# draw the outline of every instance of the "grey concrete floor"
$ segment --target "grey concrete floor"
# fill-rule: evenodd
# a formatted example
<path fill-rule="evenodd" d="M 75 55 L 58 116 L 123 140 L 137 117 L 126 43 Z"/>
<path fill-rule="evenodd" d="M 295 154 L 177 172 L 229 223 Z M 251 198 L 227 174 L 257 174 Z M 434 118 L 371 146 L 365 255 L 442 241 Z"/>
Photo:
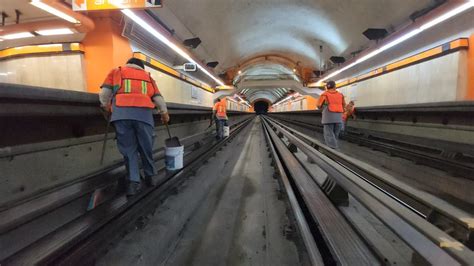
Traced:
<path fill-rule="evenodd" d="M 286 228 L 293 227 L 286 202 L 277 199 L 277 181 L 272 178 L 273 172 L 265 145 L 265 141 L 259 118 L 256 118 L 249 126 L 197 171 L 195 175 L 179 186 L 178 191 L 159 206 L 155 214 L 144 228 L 131 232 L 109 250 L 96 264 L 101 265 L 308 265 L 307 257 L 299 237 L 285 235 Z"/>

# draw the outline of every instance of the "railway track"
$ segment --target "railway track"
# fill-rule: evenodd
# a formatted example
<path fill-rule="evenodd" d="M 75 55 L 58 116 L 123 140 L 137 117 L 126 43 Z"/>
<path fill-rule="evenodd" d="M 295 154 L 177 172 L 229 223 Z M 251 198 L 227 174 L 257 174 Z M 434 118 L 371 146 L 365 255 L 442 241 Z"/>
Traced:
<path fill-rule="evenodd" d="M 318 141 L 268 117 L 264 117 L 263 127 L 266 132 L 269 148 L 284 187 L 288 194 L 300 231 L 304 236 L 309 229 L 315 242 L 305 239 L 305 244 L 310 254 L 314 254 L 313 263 L 320 264 L 322 259 L 325 264 L 336 263 L 343 265 L 354 265 L 354 261 L 358 261 L 357 265 L 388 264 L 392 263 L 388 255 L 390 251 L 383 248 L 356 226 L 347 227 L 348 219 L 344 219 L 336 207 L 337 201 L 330 202 L 331 194 L 336 188 L 348 194 L 359 202 L 411 248 L 414 253 L 413 258 L 434 265 L 474 265 L 474 253 L 472 249 L 472 215 L 461 210 L 425 192 L 417 190 L 370 166 L 327 147 Z M 310 171 L 292 154 L 300 150 L 311 161 L 329 175 L 326 181 L 318 186 L 316 173 Z M 346 236 L 345 241 L 336 237 L 342 231 Z"/>
<path fill-rule="evenodd" d="M 236 136 L 252 119 L 247 119 L 232 126 L 230 137 L 220 142 L 213 141 L 213 137 L 206 133 L 201 133 L 181 140 L 187 149 L 184 160 L 185 167 L 181 170 L 176 172 L 167 172 L 161 162 L 158 176 L 158 186 L 146 189 L 140 194 L 128 200 L 122 191 L 118 190 L 117 182 L 125 175 L 124 165 L 119 164 L 96 174 L 40 195 L 28 201 L 24 201 L 1 212 L 0 227 L 0 239 L 6 248 L 9 242 L 14 248 L 2 250 L 0 261 L 0 265 L 35 265 L 39 264 L 72 265 L 82 265 L 93 264 L 95 259 L 109 243 L 134 226 L 156 208 L 157 204 L 173 191 L 174 187 L 187 176 L 193 173 L 205 160 L 211 156 L 229 140 Z M 78 206 L 74 202 L 90 197 L 91 192 L 100 188 L 105 191 L 109 190 L 109 196 L 103 200 L 102 204 L 67 220 L 61 220 L 62 216 L 55 212 L 61 209 L 70 209 Z M 14 244 L 15 239 L 25 239 L 25 229 L 38 223 L 42 219 L 48 219 L 54 226 L 47 227 L 49 231 L 44 231 L 41 236 L 37 236 L 30 241 L 23 241 L 20 246 Z M 156 161 L 162 161 L 164 154 L 162 150 L 157 150 L 154 157 Z"/>
<path fill-rule="evenodd" d="M 417 164 L 421 164 L 441 170 L 445 171 L 451 174 L 472 180 L 474 177 L 474 164 L 460 160 L 444 157 L 442 157 L 443 151 L 429 147 L 410 144 L 369 135 L 367 136 L 349 130 L 346 134 L 342 135 L 341 139 L 377 150 L 384 152 L 391 156 L 396 156 L 410 160 Z M 318 132 L 322 133 L 322 126 L 313 124 L 306 123 L 301 121 L 278 118 L 278 120 L 305 128 L 318 131 Z"/>

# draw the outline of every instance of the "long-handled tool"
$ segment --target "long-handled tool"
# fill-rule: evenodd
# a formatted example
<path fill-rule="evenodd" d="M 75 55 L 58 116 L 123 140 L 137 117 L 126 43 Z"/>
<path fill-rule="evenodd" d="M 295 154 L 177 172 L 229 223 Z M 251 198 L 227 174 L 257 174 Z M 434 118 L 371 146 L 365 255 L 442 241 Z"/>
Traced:
<path fill-rule="evenodd" d="M 172 137 L 170 131 L 168 124 L 166 122 L 165 126 L 166 126 L 169 137 L 169 138 L 165 140 L 165 143 L 166 147 L 180 147 L 181 145 L 181 144 L 178 137 Z"/>
<path fill-rule="evenodd" d="M 110 127 L 111 121 L 111 117 L 110 113 L 103 111 L 104 112 L 104 116 L 107 120 L 106 130 L 104 136 L 102 149 L 101 156 L 100 165 L 102 165 L 105 156 L 106 146 L 108 138 L 108 134 Z"/>

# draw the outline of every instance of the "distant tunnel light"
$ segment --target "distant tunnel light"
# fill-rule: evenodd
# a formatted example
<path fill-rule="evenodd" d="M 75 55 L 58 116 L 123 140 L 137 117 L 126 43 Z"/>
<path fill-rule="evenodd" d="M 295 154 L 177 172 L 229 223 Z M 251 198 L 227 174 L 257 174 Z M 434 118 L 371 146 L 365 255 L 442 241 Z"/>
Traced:
<path fill-rule="evenodd" d="M 321 86 L 323 82 L 358 64 L 363 62 L 403 42 L 434 26 L 451 18 L 473 7 L 474 7 L 474 0 L 470 0 L 456 8 L 449 11 L 424 24 L 404 35 L 388 43 L 366 55 L 358 59 L 354 62 L 342 68 L 331 73 L 327 76 L 320 80 L 319 80 L 317 85 Z"/>
<path fill-rule="evenodd" d="M 20 33 L 16 33 L 0 36 L 1 39 L 9 40 L 16 39 L 26 38 L 30 37 L 34 37 L 34 35 L 32 33 L 28 32 L 18 32 Z"/>
<path fill-rule="evenodd" d="M 40 1 L 42 0 L 32 0 L 31 3 L 33 5 L 45 11 L 61 18 L 65 20 L 75 24 L 79 24 L 80 22 L 71 16 L 49 5 L 42 2 Z"/>
<path fill-rule="evenodd" d="M 71 29 L 67 28 L 61 28 L 57 29 L 41 30 L 34 31 L 38 34 L 44 36 L 61 35 L 72 34 L 74 33 Z"/>
<path fill-rule="evenodd" d="M 176 45 L 156 30 L 150 25 L 130 10 L 125 8 L 122 12 L 123 13 L 137 24 L 146 30 L 159 40 L 187 60 L 192 63 L 196 64 L 200 70 L 204 72 L 208 76 L 213 79 L 216 83 L 222 86 L 226 84 L 225 83 L 213 75 L 203 66 L 199 63 L 192 59 L 190 55 L 189 55 L 183 50 Z"/>

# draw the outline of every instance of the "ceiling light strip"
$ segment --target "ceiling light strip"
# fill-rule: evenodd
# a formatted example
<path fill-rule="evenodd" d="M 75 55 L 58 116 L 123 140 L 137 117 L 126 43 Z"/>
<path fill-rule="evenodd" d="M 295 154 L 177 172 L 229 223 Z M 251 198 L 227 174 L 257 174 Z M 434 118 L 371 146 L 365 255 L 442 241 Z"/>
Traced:
<path fill-rule="evenodd" d="M 40 1 L 42 0 L 32 0 L 31 3 L 33 5 L 45 11 L 63 19 L 70 22 L 75 24 L 79 24 L 81 22 L 79 21 L 73 17 L 49 5 L 42 2 Z"/>
<path fill-rule="evenodd" d="M 5 40 L 9 40 L 25 38 L 34 37 L 34 35 L 32 33 L 28 32 L 17 32 L 19 33 L 15 33 L 1 36 L 0 37 Z"/>
<path fill-rule="evenodd" d="M 57 29 L 40 30 L 36 30 L 35 32 L 40 35 L 45 36 L 61 35 L 72 34 L 74 33 L 71 29 L 67 28 L 59 28 Z"/>
<path fill-rule="evenodd" d="M 355 61 L 346 66 L 331 73 L 317 82 L 318 85 L 321 86 L 323 82 L 339 74 L 344 71 L 353 67 L 397 45 L 417 35 L 422 32 L 455 16 L 473 7 L 474 7 L 474 0 L 470 0 L 465 3 L 441 15 L 430 21 L 423 24 L 417 28 L 388 43 L 373 51 L 368 54 L 363 56 Z"/>
<path fill-rule="evenodd" d="M 196 64 L 198 68 L 202 71 L 208 76 L 212 78 L 218 85 L 225 86 L 224 82 L 219 79 L 212 74 L 203 66 L 197 62 L 188 54 L 183 50 L 159 32 L 129 9 L 125 9 L 121 11 L 124 14 L 135 22 L 135 23 L 143 28 L 178 54 L 190 62 Z"/>

